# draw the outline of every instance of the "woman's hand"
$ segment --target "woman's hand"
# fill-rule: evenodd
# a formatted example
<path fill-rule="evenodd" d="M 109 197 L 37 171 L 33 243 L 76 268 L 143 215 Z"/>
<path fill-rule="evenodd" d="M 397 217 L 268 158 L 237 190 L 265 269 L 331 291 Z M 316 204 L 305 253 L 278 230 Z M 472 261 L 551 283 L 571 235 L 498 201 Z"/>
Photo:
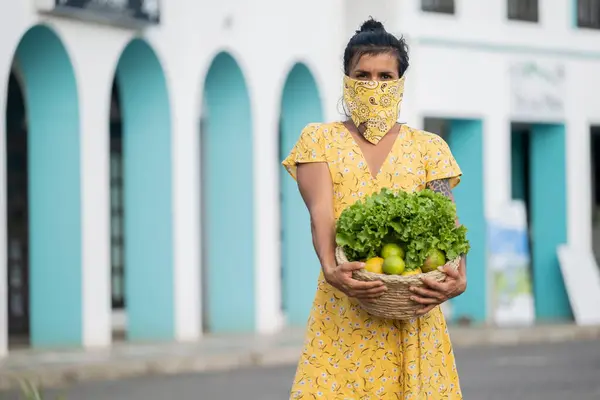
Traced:
<path fill-rule="evenodd" d="M 364 263 L 356 262 L 349 262 L 337 266 L 324 271 L 324 275 L 327 282 L 350 297 L 353 297 L 365 301 L 371 301 L 382 295 L 387 289 L 384 283 L 380 281 L 365 282 L 356 280 L 352 278 L 352 271 L 364 268 Z"/>
<path fill-rule="evenodd" d="M 411 296 L 412 300 L 424 306 L 416 312 L 416 315 L 423 315 L 427 313 L 437 306 L 452 298 L 456 297 L 463 293 L 466 289 L 466 277 L 464 274 L 464 269 L 462 263 L 458 270 L 456 270 L 448 265 L 440 268 L 440 271 L 444 272 L 447 276 L 445 280 L 441 282 L 425 277 L 421 278 L 425 286 L 421 288 L 413 287 L 409 288 L 415 295 Z"/>

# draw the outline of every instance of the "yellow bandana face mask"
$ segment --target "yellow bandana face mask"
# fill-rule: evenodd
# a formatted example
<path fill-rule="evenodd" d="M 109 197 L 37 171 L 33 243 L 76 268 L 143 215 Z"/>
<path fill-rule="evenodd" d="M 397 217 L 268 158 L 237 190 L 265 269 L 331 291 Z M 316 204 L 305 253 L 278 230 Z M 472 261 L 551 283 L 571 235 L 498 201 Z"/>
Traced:
<path fill-rule="evenodd" d="M 398 118 L 404 91 L 404 77 L 397 80 L 387 81 L 368 81 L 356 80 L 344 75 L 344 100 L 351 114 L 351 119 L 357 127 L 364 123 L 366 128 L 363 134 L 366 140 L 376 145 L 381 139 L 394 125 Z"/>

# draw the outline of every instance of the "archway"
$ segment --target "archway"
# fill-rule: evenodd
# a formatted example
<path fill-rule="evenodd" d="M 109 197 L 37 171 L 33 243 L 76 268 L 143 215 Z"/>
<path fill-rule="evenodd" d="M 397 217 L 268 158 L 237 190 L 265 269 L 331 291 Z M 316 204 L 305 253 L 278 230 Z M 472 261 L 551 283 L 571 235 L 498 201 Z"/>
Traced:
<path fill-rule="evenodd" d="M 227 53 L 220 53 L 214 58 L 205 80 L 203 115 L 201 122 L 201 138 L 203 226 L 203 318 L 204 330 L 216 332 L 254 331 L 256 315 L 255 306 L 254 242 L 253 155 L 252 122 L 250 100 L 244 76 L 235 59 Z"/>
<path fill-rule="evenodd" d="M 309 216 L 294 180 L 280 170 L 282 240 L 282 309 L 289 325 L 302 326 L 306 323 L 315 291 L 320 268 L 319 261 L 314 252 L 310 227 Z M 285 158 L 297 140 L 303 127 L 312 122 L 319 122 L 323 120 L 320 96 L 317 85 L 309 69 L 303 63 L 295 65 L 288 75 L 283 91 L 280 119 L 280 160 Z"/>
<path fill-rule="evenodd" d="M 531 263 L 531 276 L 536 320 L 547 322 L 573 319 L 573 313 L 560 267 L 557 252 L 559 246 L 566 243 L 567 239 L 566 170 L 566 129 L 564 124 L 524 122 L 511 123 L 511 155 L 512 195 L 513 199 L 523 201 L 527 215 L 528 235 Z"/>
<path fill-rule="evenodd" d="M 151 47 L 142 39 L 135 39 L 124 49 L 117 67 L 111 106 L 111 177 L 115 179 L 111 182 L 112 280 L 113 308 L 125 307 L 127 319 L 127 338 L 134 340 L 173 340 L 175 331 L 172 214 L 171 115 L 166 80 L 160 62 Z"/>
<path fill-rule="evenodd" d="M 9 301 L 9 316 L 21 307 L 21 321 L 9 328 L 13 333 L 30 334 L 30 342 L 35 347 L 82 345 L 82 305 L 80 156 L 79 117 L 77 87 L 73 67 L 65 48 L 56 34 L 46 26 L 34 26 L 22 37 L 15 54 L 13 73 L 10 77 L 6 120 L 7 128 L 7 150 L 8 274 L 11 297 Z M 26 278 L 19 287 L 14 286 L 18 278 Z M 22 83 L 18 83 L 17 74 L 22 78 Z"/>
<path fill-rule="evenodd" d="M 6 121 L 6 176 L 7 248 L 8 330 L 11 345 L 28 341 L 30 324 L 29 317 L 29 270 L 28 261 L 29 250 L 28 230 L 29 226 L 28 189 L 27 127 L 25 101 L 23 90 L 23 83 L 18 77 L 17 69 L 13 67 L 9 77 L 7 96 Z"/>
<path fill-rule="evenodd" d="M 110 191 L 110 243 L 111 249 L 110 253 L 111 267 L 111 306 L 113 313 L 113 324 L 112 329 L 114 338 L 119 339 L 125 336 L 126 332 L 125 291 L 125 271 L 124 208 L 124 179 L 123 156 L 123 131 L 122 110 L 118 83 L 116 78 L 112 82 L 109 117 Z"/>

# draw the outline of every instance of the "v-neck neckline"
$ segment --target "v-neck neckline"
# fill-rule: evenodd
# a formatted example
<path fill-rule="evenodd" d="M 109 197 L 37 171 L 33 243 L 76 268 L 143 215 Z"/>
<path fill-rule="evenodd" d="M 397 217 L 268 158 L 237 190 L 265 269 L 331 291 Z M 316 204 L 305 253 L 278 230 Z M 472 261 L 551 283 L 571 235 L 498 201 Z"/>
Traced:
<path fill-rule="evenodd" d="M 364 163 L 364 167 L 369 176 L 371 180 L 377 181 L 383 169 L 388 162 L 391 156 L 395 151 L 396 146 L 400 139 L 404 125 L 400 125 L 397 135 L 388 153 L 381 164 L 377 170 L 374 176 L 372 172 L 368 162 L 360 146 L 350 131 L 343 122 L 340 122 L 341 126 L 350 137 L 352 141 L 353 145 L 356 149 L 357 154 L 359 154 L 361 158 Z"/>

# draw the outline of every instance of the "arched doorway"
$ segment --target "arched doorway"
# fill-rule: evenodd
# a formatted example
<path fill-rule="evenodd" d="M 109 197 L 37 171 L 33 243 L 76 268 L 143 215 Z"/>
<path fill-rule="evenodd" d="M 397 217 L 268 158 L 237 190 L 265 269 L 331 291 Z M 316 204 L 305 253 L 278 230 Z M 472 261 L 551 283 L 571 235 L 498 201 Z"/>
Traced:
<path fill-rule="evenodd" d="M 201 121 L 202 198 L 203 210 L 202 218 L 203 254 L 203 320 L 204 330 L 215 332 L 254 331 L 256 316 L 254 258 L 253 155 L 252 122 L 250 100 L 244 76 L 235 59 L 227 53 L 220 53 L 214 59 L 205 80 L 203 115 Z"/>
<path fill-rule="evenodd" d="M 298 190 L 296 182 L 280 170 L 282 241 L 282 309 L 289 325 L 302 326 L 306 323 L 315 291 L 320 268 L 318 259 L 314 253 L 308 213 Z M 283 91 L 280 119 L 280 160 L 284 159 L 298 139 L 301 131 L 309 122 L 323 122 L 323 115 L 320 96 L 317 85 L 309 69 L 303 63 L 294 65 L 288 76 Z"/>
<path fill-rule="evenodd" d="M 82 325 L 81 211 L 79 117 L 77 87 L 73 67 L 65 48 L 56 34 L 46 26 L 35 26 L 24 35 L 15 53 L 13 72 L 9 78 L 6 124 L 7 130 L 7 254 L 9 298 L 9 332 L 22 336 L 29 334 L 30 343 L 35 347 L 67 346 L 82 345 Z"/>
<path fill-rule="evenodd" d="M 126 309 L 126 334 L 130 340 L 173 340 L 175 331 L 172 217 L 171 115 L 166 81 L 162 67 L 156 55 L 148 43 L 140 39 L 134 39 L 124 50 L 118 63 L 111 99 L 111 264 L 113 309 Z"/>
<path fill-rule="evenodd" d="M 6 168 L 7 186 L 6 190 L 7 218 L 7 255 L 8 325 L 10 344 L 22 343 L 28 340 L 30 324 L 29 317 L 29 270 L 28 261 L 29 249 L 28 230 L 29 226 L 28 191 L 27 126 L 23 84 L 17 76 L 16 66 L 12 69 L 9 78 L 7 96 L 6 121 Z"/>
<path fill-rule="evenodd" d="M 111 277 L 110 281 L 111 293 L 111 306 L 113 313 L 113 335 L 115 339 L 120 339 L 126 336 L 125 285 L 125 274 L 124 205 L 124 179 L 123 156 L 123 138 L 122 111 L 118 83 L 115 77 L 111 89 L 109 120 L 109 137 L 110 171 L 109 175 L 110 185 L 110 243 Z"/>

